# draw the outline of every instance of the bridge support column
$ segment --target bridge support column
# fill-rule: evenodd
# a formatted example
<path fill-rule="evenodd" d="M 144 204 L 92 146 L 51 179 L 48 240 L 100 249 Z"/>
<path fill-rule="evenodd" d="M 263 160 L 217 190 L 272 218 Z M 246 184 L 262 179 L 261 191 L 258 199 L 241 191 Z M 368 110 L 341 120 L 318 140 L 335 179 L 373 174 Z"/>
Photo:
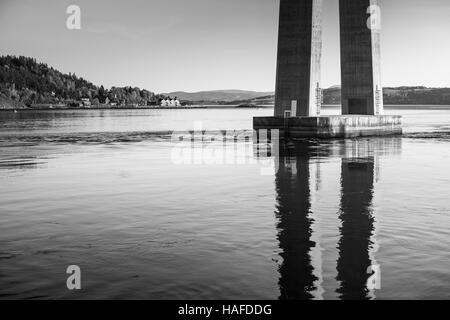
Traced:
<path fill-rule="evenodd" d="M 320 82 L 322 43 L 322 0 L 281 0 L 280 5 L 279 36 L 278 47 L 276 89 L 275 106 L 275 116 L 284 117 L 286 111 L 291 112 L 291 116 L 316 116 L 320 114 L 321 100 L 320 90 L 321 86 Z"/>
<path fill-rule="evenodd" d="M 340 0 L 340 23 L 341 57 L 342 101 L 342 114 L 383 115 L 383 98 L 381 80 L 381 62 L 380 46 L 381 10 L 379 4 L 379 0 Z"/>
<path fill-rule="evenodd" d="M 383 116 L 383 101 L 380 72 L 380 13 L 379 0 L 340 0 L 342 96 L 342 116 L 320 116 L 322 95 L 320 82 L 322 42 L 322 0 L 280 0 L 280 18 L 274 117 L 254 117 L 254 129 L 280 129 L 281 137 L 294 138 L 335 138 L 380 135 L 402 134 L 401 116 Z"/>

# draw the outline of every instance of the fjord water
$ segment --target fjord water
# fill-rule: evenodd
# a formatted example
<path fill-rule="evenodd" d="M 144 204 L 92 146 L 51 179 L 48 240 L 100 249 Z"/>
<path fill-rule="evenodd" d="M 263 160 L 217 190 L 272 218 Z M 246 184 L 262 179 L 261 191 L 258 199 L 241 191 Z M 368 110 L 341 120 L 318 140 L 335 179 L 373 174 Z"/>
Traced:
<path fill-rule="evenodd" d="M 132 299 L 439 299 L 450 298 L 450 216 L 450 108 L 405 108 L 389 109 L 387 113 L 404 115 L 405 137 L 368 138 L 325 141 L 303 141 L 280 146 L 277 154 L 268 152 L 271 146 L 254 140 L 244 130 L 252 128 L 252 116 L 271 115 L 272 109 L 236 109 L 97 111 L 33 111 L 0 113 L 0 299 L 98 299 L 109 298 Z M 68 265 L 79 265 L 82 273 L 82 291 L 69 291 L 66 286 Z M 204 142 L 199 144 L 186 139 L 172 139 L 169 132 L 190 130 L 195 128 L 217 133 L 204 133 Z M 224 143 L 215 130 L 236 130 L 238 137 L 228 136 Z M 325 113 L 338 113 L 337 109 L 325 109 Z"/>

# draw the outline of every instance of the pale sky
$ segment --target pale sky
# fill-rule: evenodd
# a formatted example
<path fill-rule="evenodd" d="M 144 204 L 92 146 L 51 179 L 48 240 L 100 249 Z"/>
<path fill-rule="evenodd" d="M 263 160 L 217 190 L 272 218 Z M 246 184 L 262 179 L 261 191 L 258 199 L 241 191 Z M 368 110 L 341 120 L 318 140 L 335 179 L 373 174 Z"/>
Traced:
<path fill-rule="evenodd" d="M 0 0 L 0 55 L 9 54 L 29 56 L 46 63 L 65 73 L 74 72 L 97 85 L 114 86 L 138 86 L 155 92 L 212 90 L 219 89 L 237 89 L 261 91 L 274 91 L 275 80 L 279 0 L 69 0 Z M 419 85 L 450 88 L 450 0 L 382 0 L 382 74 L 384 86 Z M 322 71 L 323 87 L 340 84 L 338 0 L 324 0 L 323 63 Z M 71 3 L 81 7 L 81 30 L 70 30 L 66 28 L 67 8 Z"/>

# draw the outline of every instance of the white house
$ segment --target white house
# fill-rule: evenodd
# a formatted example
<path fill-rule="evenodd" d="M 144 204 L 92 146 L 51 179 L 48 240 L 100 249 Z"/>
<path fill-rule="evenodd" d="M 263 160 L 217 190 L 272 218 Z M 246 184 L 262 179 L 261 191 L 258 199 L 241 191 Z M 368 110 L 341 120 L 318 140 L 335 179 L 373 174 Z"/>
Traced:
<path fill-rule="evenodd" d="M 181 106 L 181 105 L 180 101 L 176 98 L 172 99 L 169 97 L 167 98 L 162 100 L 161 103 L 161 107 L 177 107 Z"/>

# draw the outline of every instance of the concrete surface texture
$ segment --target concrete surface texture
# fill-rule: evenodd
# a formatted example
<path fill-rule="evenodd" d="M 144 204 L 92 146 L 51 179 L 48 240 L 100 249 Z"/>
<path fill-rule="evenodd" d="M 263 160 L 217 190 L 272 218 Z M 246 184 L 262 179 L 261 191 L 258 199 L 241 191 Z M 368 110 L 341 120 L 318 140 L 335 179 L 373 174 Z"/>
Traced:
<path fill-rule="evenodd" d="M 342 101 L 342 114 L 383 115 L 383 102 L 380 67 L 380 42 L 381 16 L 379 0 L 340 0 L 339 8 L 340 12 L 341 61 Z"/>
<path fill-rule="evenodd" d="M 291 111 L 292 104 L 296 104 L 296 112 L 291 116 L 316 116 L 320 114 L 321 96 L 321 87 L 320 83 L 322 44 L 322 0 L 280 0 L 279 37 L 278 50 L 275 107 L 275 116 L 284 116 L 286 111 Z"/>
<path fill-rule="evenodd" d="M 402 116 L 348 115 L 344 116 L 297 117 L 294 117 L 285 119 L 280 117 L 258 117 L 254 118 L 253 128 L 257 131 L 266 129 L 276 129 L 280 130 L 280 136 L 283 137 L 287 132 L 289 138 L 347 138 L 363 136 L 376 136 L 395 135 L 402 134 Z"/>

